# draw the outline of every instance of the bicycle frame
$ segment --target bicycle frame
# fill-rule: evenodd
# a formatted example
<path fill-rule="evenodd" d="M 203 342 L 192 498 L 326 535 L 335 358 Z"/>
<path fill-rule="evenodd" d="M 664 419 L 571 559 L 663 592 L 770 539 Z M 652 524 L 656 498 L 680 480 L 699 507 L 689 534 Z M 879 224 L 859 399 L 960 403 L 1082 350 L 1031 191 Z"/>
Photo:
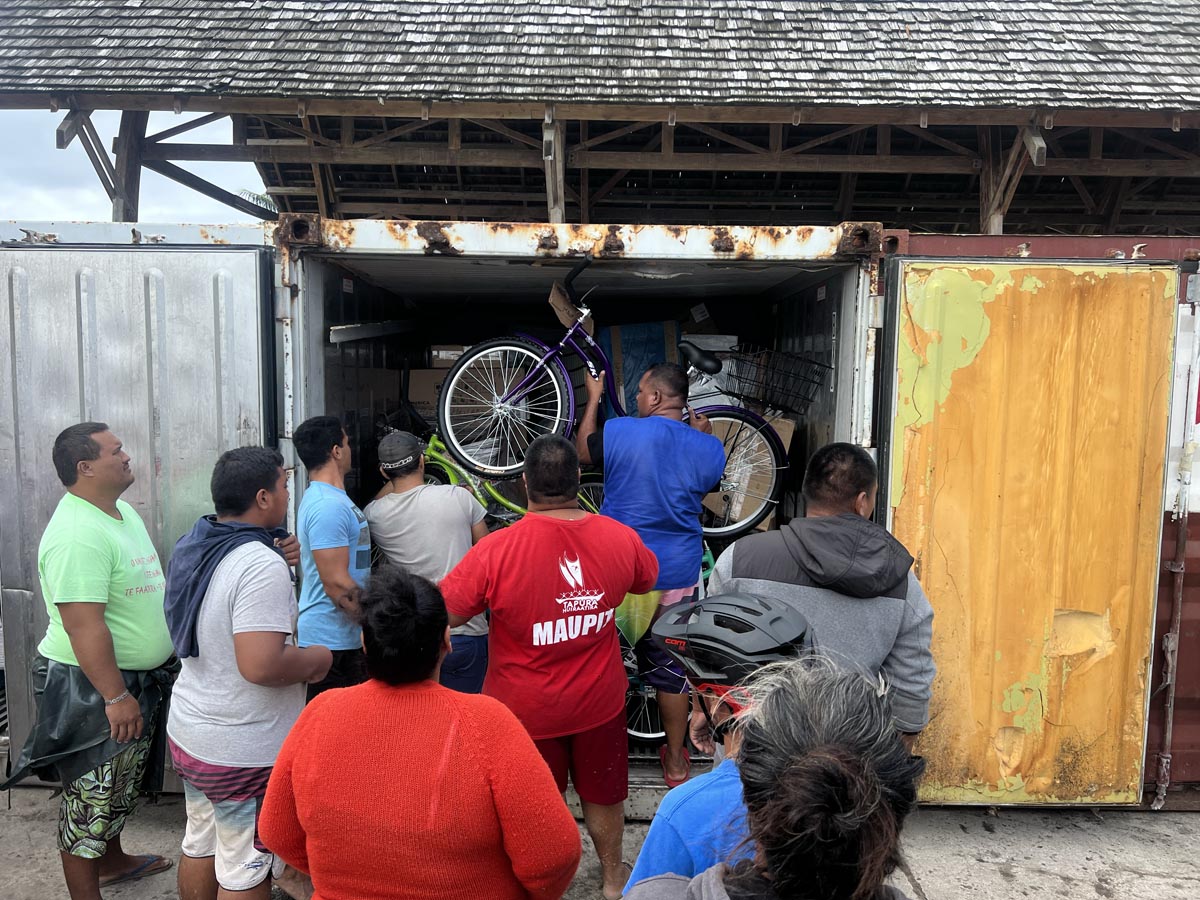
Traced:
<path fill-rule="evenodd" d="M 433 433 L 425 450 L 426 459 L 442 468 L 446 473 L 452 485 L 464 485 L 482 502 L 485 494 L 504 508 L 519 515 L 524 515 L 526 510 L 499 493 L 491 482 L 475 478 L 460 467 L 449 455 L 439 436 Z"/>
<path fill-rule="evenodd" d="M 459 466 L 448 453 L 439 435 L 435 433 L 430 438 L 425 453 L 426 459 L 441 468 L 446 472 L 451 484 L 465 486 L 473 493 L 477 500 L 484 502 L 484 494 L 509 511 L 522 517 L 528 511 L 500 493 L 490 481 L 474 477 Z M 581 504 L 588 512 L 597 513 L 599 508 L 593 508 L 592 504 L 581 500 Z"/>
<path fill-rule="evenodd" d="M 623 417 L 627 414 L 613 374 L 613 368 L 607 353 L 586 330 L 585 324 L 592 312 L 584 307 L 579 317 L 566 332 L 556 347 L 526 333 L 517 332 L 518 336 L 537 345 L 545 351 L 538 364 L 514 387 L 501 398 L 501 403 L 519 401 L 525 394 L 537 373 L 553 363 L 559 366 L 568 387 L 568 420 L 564 434 L 569 437 L 574 427 L 576 408 L 574 389 L 562 358 L 565 351 L 569 349 L 585 364 L 591 377 L 595 377 L 603 370 L 605 377 L 605 396 L 618 416 Z M 769 439 L 783 447 L 774 429 L 765 418 L 744 407 L 728 405 L 696 407 L 695 412 L 704 414 L 725 412 L 735 410 L 759 420 Z M 587 349 L 580 346 L 576 339 L 581 337 Z M 781 451 L 781 457 L 787 455 Z"/>
<path fill-rule="evenodd" d="M 565 351 L 569 349 L 583 362 L 592 377 L 596 377 L 602 370 L 605 374 L 605 395 L 619 416 L 625 416 L 626 412 L 615 382 L 611 362 L 603 349 L 586 330 L 584 326 L 591 311 L 585 308 L 555 347 L 527 333 L 517 332 L 517 336 L 536 345 L 545 352 L 540 360 L 521 381 L 500 398 L 501 403 L 518 403 L 527 393 L 531 383 L 540 371 L 553 364 L 558 366 L 568 389 L 568 409 L 567 424 L 564 434 L 569 437 L 574 426 L 576 407 L 573 384 L 562 358 Z M 582 338 L 588 349 L 581 347 L 576 338 Z"/>

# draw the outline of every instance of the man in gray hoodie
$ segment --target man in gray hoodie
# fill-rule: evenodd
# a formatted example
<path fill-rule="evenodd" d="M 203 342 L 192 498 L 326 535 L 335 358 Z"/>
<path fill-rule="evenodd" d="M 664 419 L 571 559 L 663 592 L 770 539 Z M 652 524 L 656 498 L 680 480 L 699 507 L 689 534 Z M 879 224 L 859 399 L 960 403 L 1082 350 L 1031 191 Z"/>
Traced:
<path fill-rule="evenodd" d="M 898 729 L 909 736 L 920 732 L 928 724 L 931 687 L 936 669 L 930 650 L 933 610 L 912 569 L 913 557 L 886 529 L 870 520 L 877 500 L 878 477 L 875 462 L 863 448 L 847 443 L 831 443 L 818 450 L 807 465 L 802 490 L 806 505 L 806 517 L 788 522 L 780 530 L 754 534 L 735 541 L 719 558 L 707 588 L 710 594 L 737 592 L 782 599 L 795 605 L 810 622 L 819 651 L 842 665 L 859 669 L 869 675 L 882 674 L 887 681 Z"/>

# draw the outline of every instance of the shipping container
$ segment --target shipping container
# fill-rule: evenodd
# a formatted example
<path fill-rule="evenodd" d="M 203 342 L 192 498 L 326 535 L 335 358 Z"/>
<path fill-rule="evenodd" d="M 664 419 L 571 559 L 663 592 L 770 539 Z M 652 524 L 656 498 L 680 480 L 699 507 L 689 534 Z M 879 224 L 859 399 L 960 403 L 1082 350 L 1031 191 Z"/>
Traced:
<path fill-rule="evenodd" d="M 881 466 L 880 516 L 910 549 L 936 612 L 934 649 L 939 667 L 931 723 L 919 745 L 930 766 L 921 796 L 928 801 L 989 804 L 1136 804 L 1158 775 L 1162 708 L 1170 690 L 1151 696 L 1175 606 L 1174 572 L 1175 517 L 1188 509 L 1198 373 L 1187 247 L 1165 239 L 990 239 L 881 233 L 875 224 L 774 228 L 341 221 L 287 214 L 266 226 L 169 226 L 80 223 L 0 223 L 0 267 L 7 299 L 0 311 L 0 494 L 15 513 L 0 524 L 0 575 L 13 747 L 19 747 L 33 720 L 27 670 L 46 621 L 36 577 L 37 540 L 61 492 L 48 458 L 53 437 L 63 426 L 89 417 L 108 421 L 129 446 L 138 480 L 127 497 L 147 520 L 161 556 L 209 505 L 208 478 L 218 452 L 240 444 L 276 443 L 292 465 L 291 429 L 310 414 L 338 414 L 352 437 L 358 461 L 347 489 L 364 503 L 379 485 L 372 453 L 379 425 L 399 414 L 403 397 L 428 396 L 446 370 L 430 347 L 460 347 L 518 330 L 556 341 L 562 330 L 546 300 L 551 285 L 589 254 L 594 261 L 577 279 L 600 326 L 671 322 L 806 356 L 830 367 L 830 376 L 807 411 L 787 424 L 795 433 L 779 518 L 800 514 L 799 475 L 810 452 L 831 439 L 871 448 Z M 1192 655 L 1175 687 L 1176 780 L 1200 779 L 1200 690 Z M 1185 643 L 1195 648 L 1196 604 L 1182 581 Z M 294 504 L 303 489 L 303 472 L 292 466 Z"/>

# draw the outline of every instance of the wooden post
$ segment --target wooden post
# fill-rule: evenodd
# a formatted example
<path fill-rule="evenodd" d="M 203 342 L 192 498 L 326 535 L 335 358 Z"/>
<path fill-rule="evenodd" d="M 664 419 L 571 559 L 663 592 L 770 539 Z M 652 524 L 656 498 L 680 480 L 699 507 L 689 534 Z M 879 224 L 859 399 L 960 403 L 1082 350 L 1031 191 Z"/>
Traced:
<path fill-rule="evenodd" d="M 565 223 L 565 160 L 566 152 L 564 123 L 560 121 L 543 124 L 543 155 L 546 183 L 548 221 L 553 224 Z"/>
<path fill-rule="evenodd" d="M 149 114 L 147 111 L 124 111 L 121 116 L 119 130 L 115 146 L 115 181 L 116 195 L 113 199 L 112 218 L 113 222 L 137 222 L 139 214 L 140 180 L 142 164 L 142 154 Z"/>
<path fill-rule="evenodd" d="M 579 170 L 580 182 L 580 224 L 590 224 L 590 182 L 588 169 L 584 168 Z M 582 119 L 579 124 L 580 128 L 580 143 L 586 143 L 588 139 L 588 121 Z"/>

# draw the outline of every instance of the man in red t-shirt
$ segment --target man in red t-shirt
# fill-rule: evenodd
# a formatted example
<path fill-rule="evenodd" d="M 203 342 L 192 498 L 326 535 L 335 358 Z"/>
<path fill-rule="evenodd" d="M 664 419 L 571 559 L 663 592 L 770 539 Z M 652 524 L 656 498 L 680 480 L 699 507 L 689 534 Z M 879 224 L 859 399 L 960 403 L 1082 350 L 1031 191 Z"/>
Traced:
<path fill-rule="evenodd" d="M 622 863 L 623 803 L 627 795 L 628 774 L 624 703 L 627 684 L 613 612 L 627 594 L 650 591 L 657 577 L 658 561 L 632 529 L 609 518 L 586 513 L 578 506 L 579 468 L 576 448 L 564 438 L 551 435 L 535 440 L 525 454 L 525 475 L 529 515 L 507 529 L 493 533 L 476 544 L 440 584 L 454 626 L 490 608 L 489 665 L 482 691 L 504 702 L 526 727 L 562 790 L 566 791 L 568 771 L 582 804 L 585 823 L 603 867 L 605 898 L 618 899 L 627 874 Z"/>

